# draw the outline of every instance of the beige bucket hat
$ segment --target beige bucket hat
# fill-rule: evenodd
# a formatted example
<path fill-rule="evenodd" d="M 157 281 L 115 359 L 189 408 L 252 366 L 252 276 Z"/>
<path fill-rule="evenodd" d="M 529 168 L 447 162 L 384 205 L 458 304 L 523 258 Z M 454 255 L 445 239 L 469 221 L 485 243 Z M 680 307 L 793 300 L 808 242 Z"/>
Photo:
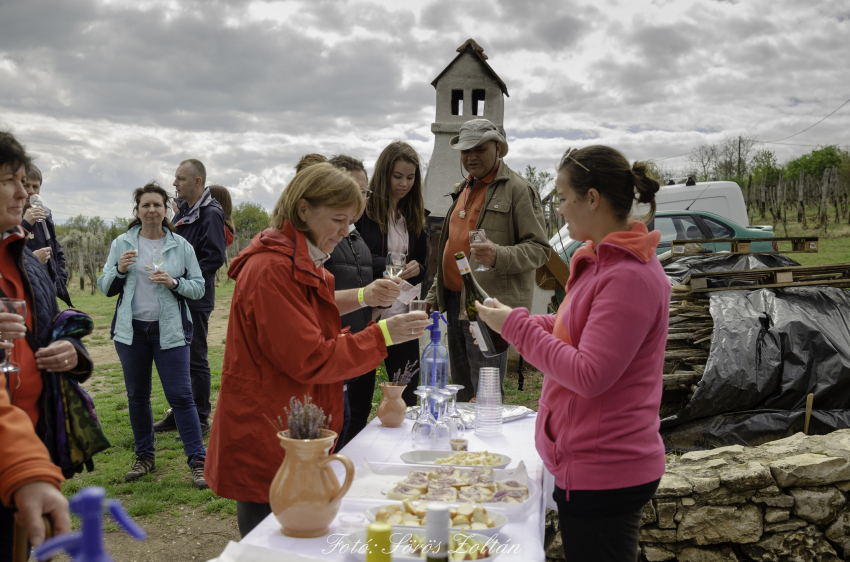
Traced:
<path fill-rule="evenodd" d="M 454 137 L 450 141 L 450 147 L 456 150 L 467 150 L 491 140 L 498 141 L 502 145 L 500 157 L 506 156 L 508 152 L 508 144 L 505 138 L 499 131 L 497 127 L 490 121 L 486 119 L 474 119 L 464 123 L 460 128 L 459 135 Z"/>

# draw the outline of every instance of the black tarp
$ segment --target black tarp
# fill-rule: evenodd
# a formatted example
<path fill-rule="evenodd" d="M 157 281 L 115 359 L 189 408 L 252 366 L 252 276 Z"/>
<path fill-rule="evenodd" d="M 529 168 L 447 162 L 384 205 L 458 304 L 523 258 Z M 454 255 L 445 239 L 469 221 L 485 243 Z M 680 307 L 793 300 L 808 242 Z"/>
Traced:
<path fill-rule="evenodd" d="M 685 451 L 737 444 L 753 446 L 802 431 L 807 394 L 815 393 L 810 433 L 819 434 L 850 427 L 850 292 L 829 287 L 791 287 L 780 289 L 759 289 L 710 293 L 710 312 L 714 321 L 710 355 L 703 376 L 690 400 L 680 412 L 661 421 L 661 433 L 668 450 Z M 783 255 L 750 254 L 686 258 L 664 267 L 675 285 L 692 272 L 789 266 L 797 264 Z"/>

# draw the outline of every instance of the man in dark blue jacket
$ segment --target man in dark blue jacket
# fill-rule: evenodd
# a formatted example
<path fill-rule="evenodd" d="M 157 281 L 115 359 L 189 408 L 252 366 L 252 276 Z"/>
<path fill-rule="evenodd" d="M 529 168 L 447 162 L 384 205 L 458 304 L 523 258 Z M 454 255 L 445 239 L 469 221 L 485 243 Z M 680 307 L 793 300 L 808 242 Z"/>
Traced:
<path fill-rule="evenodd" d="M 173 220 L 177 233 L 192 244 L 205 281 L 205 295 L 200 299 L 187 302 L 193 320 L 193 334 L 190 346 L 190 375 L 193 394 L 203 433 L 209 433 L 209 416 L 211 412 L 211 376 L 207 356 L 208 321 L 215 304 L 215 273 L 224 263 L 226 250 L 223 209 L 211 195 L 209 189 L 205 187 L 206 173 L 204 165 L 196 159 L 182 161 L 177 169 L 173 185 L 176 189 L 178 209 Z M 155 432 L 176 430 L 175 419 L 169 408 L 165 418 L 154 424 Z"/>
<path fill-rule="evenodd" d="M 56 237 L 52 215 L 49 211 L 45 214 L 41 208 L 31 207 L 27 202 L 21 225 L 30 235 L 27 242 L 27 246 L 39 259 L 46 267 L 54 284 L 57 296 L 69 306 L 73 307 L 67 288 L 67 275 L 65 256 L 61 245 Z M 43 180 L 42 174 L 38 167 L 31 163 L 25 169 L 26 176 L 24 184 L 28 197 L 40 193 Z"/>

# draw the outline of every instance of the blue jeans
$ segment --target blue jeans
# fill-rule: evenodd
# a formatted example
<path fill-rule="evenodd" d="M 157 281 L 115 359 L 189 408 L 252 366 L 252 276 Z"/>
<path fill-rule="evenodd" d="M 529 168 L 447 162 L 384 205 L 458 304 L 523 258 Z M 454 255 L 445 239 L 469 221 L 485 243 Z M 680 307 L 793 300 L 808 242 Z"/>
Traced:
<path fill-rule="evenodd" d="M 189 354 L 191 386 L 199 419 L 202 424 L 208 424 L 211 411 L 211 374 L 208 362 L 208 349 L 207 345 L 208 323 L 211 311 L 194 311 L 190 309 L 193 325 L 193 332 Z"/>
<path fill-rule="evenodd" d="M 184 452 L 188 458 L 188 464 L 205 459 L 206 452 L 201 435 L 201 430 L 190 384 L 189 369 L 189 346 L 184 346 L 164 350 L 160 348 L 159 323 L 133 320 L 133 345 L 128 345 L 115 341 L 115 347 L 121 361 L 128 398 L 130 420 L 135 442 L 135 452 L 137 456 L 155 457 L 153 418 L 150 403 L 152 380 L 152 365 L 155 360 L 166 399 L 173 410 L 179 433 L 183 440 Z"/>

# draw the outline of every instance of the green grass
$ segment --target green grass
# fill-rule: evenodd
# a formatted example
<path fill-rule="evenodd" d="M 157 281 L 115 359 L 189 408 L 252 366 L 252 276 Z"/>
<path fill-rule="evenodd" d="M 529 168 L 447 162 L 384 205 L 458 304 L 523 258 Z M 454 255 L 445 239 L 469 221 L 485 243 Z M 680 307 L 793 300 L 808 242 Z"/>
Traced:
<path fill-rule="evenodd" d="M 93 396 L 98 415 L 105 432 L 113 447 L 94 456 L 95 471 L 77 475 L 66 482 L 62 490 L 68 498 L 86 486 L 97 485 L 106 489 L 108 497 L 120 500 L 132 517 L 146 517 L 155 516 L 167 511 L 177 518 L 197 508 L 208 514 L 235 515 L 235 501 L 217 497 L 211 490 L 201 491 L 194 489 L 181 442 L 175 440 L 176 432 L 157 434 L 156 445 L 157 472 L 130 483 L 124 482 L 124 475 L 132 466 L 134 458 L 134 441 L 128 415 L 128 405 L 121 363 L 97 364 L 91 380 L 84 385 Z M 90 314 L 95 321 L 95 334 L 85 339 L 90 349 L 98 345 L 113 345 L 108 336 L 116 299 L 105 297 L 101 294 L 91 295 L 88 288 L 82 293 L 77 285 L 71 289 L 71 297 L 76 307 Z M 209 359 L 212 376 L 213 402 L 215 402 L 220 385 L 224 346 L 210 342 Z M 154 421 L 160 419 L 168 407 L 157 372 L 154 366 L 152 380 L 152 409 Z M 233 292 L 233 283 L 227 280 L 216 289 L 217 309 L 227 308 Z"/>
<path fill-rule="evenodd" d="M 829 223 L 825 232 L 817 226 L 817 209 L 809 208 L 806 214 L 808 229 L 803 229 L 801 224 L 796 222 L 796 210 L 792 213 L 789 209 L 787 225 L 787 236 L 819 236 L 818 253 L 805 253 L 789 254 L 788 257 L 793 259 L 802 265 L 821 265 L 839 263 L 850 263 L 850 226 L 846 217 L 838 224 L 834 223 L 834 209 L 829 209 Z M 752 221 L 755 224 L 774 224 L 774 232 L 776 237 L 787 237 L 781 223 L 772 223 L 772 218 L 769 214 L 764 217 L 755 216 Z"/>

